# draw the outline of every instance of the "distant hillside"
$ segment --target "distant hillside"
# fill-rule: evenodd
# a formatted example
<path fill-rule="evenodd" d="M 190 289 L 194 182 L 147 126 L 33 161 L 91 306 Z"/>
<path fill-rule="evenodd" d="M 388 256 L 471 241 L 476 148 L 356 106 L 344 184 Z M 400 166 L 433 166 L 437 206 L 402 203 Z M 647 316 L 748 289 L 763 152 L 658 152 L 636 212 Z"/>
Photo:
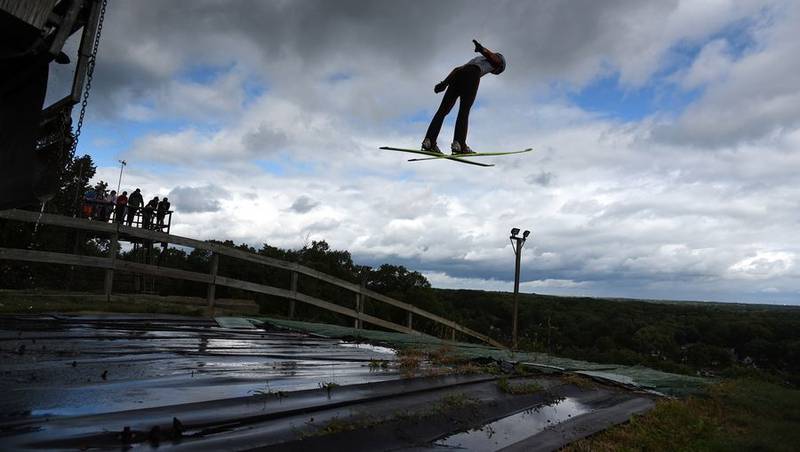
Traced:
<path fill-rule="evenodd" d="M 800 307 L 772 305 L 613 299 L 520 294 L 520 348 L 594 361 L 642 365 L 680 372 L 718 372 L 736 369 L 759 369 L 786 375 L 800 373 Z M 510 341 L 513 293 L 466 290 L 433 289 L 437 301 L 458 321 L 506 342 Z"/>

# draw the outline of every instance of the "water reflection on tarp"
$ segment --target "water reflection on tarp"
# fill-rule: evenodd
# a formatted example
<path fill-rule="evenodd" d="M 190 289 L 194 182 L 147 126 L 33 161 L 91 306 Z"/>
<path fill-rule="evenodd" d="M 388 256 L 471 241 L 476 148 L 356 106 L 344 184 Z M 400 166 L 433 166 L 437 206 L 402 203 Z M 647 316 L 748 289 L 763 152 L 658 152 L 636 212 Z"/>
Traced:
<path fill-rule="evenodd" d="M 588 407 L 570 398 L 566 398 L 557 403 L 528 410 L 506 417 L 485 425 L 480 428 L 456 434 L 435 442 L 434 447 L 452 449 L 476 451 L 493 451 L 498 450 L 525 439 L 542 431 L 549 427 L 592 410 Z"/>
<path fill-rule="evenodd" d="M 0 403 L 0 412 L 36 415 L 72 415 L 107 412 L 252 395 L 253 391 L 266 385 L 274 390 L 287 391 L 318 388 L 320 383 L 355 384 L 402 378 L 399 372 L 390 368 L 376 371 L 369 366 L 371 360 L 390 361 L 395 358 L 394 351 L 388 348 L 346 343 L 340 340 L 258 330 L 241 331 L 212 327 L 187 326 L 178 321 L 153 323 L 113 322 L 81 322 L 79 317 L 63 324 L 51 319 L 42 319 L 53 327 L 44 329 L 30 318 L 23 323 L 6 322 L 0 333 L 0 385 L 7 389 Z M 6 352 L 19 349 L 25 343 L 25 354 Z"/>

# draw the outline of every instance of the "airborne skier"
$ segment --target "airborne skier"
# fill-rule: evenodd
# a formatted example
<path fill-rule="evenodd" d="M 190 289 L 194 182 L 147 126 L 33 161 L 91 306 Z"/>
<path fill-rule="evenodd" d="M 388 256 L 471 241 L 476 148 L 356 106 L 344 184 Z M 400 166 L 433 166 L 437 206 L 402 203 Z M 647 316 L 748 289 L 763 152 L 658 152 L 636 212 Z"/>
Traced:
<path fill-rule="evenodd" d="M 421 147 L 422 151 L 441 153 L 436 142 L 444 119 L 454 106 L 456 99 L 460 98 L 459 109 L 455 126 L 454 139 L 451 148 L 452 154 L 467 154 L 474 153 L 466 143 L 469 113 L 476 96 L 479 85 L 480 78 L 489 73 L 498 75 L 504 71 L 506 66 L 505 58 L 502 54 L 493 52 L 482 46 L 478 41 L 473 40 L 475 47 L 474 51 L 481 54 L 463 65 L 455 68 L 446 78 L 434 87 L 434 93 L 446 91 L 439 107 L 432 119 Z"/>

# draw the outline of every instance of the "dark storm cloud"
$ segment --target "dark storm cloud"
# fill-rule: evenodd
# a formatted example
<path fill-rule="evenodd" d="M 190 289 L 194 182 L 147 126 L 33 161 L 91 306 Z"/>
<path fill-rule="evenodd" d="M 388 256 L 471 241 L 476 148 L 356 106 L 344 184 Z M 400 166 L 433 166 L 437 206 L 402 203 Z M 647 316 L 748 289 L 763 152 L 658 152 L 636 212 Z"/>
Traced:
<path fill-rule="evenodd" d="M 249 150 L 258 151 L 266 149 L 280 149 L 288 143 L 288 138 L 284 132 L 276 130 L 266 123 L 261 123 L 256 130 L 245 134 L 242 139 L 244 146 Z"/>
<path fill-rule="evenodd" d="M 462 63 L 471 56 L 471 38 L 482 39 L 487 46 L 503 51 L 510 63 L 505 79 L 520 86 L 555 78 L 582 81 L 593 79 L 597 70 L 623 57 L 631 62 L 623 64 L 635 73 L 639 54 L 632 50 L 649 45 L 641 39 L 625 39 L 644 25 L 636 17 L 653 19 L 674 9 L 675 2 L 622 0 L 599 2 L 587 0 L 559 1 L 466 1 L 400 2 L 393 0 L 371 1 L 232 1 L 202 2 L 194 1 L 155 1 L 115 2 L 109 6 L 95 82 L 96 102 L 111 114 L 118 103 L 144 99 L 173 76 L 193 67 L 224 67 L 236 64 L 247 66 L 266 83 L 305 83 L 306 77 L 322 79 L 340 71 L 367 72 L 389 83 L 398 76 L 429 82 L 434 68 L 438 72 Z M 402 93 L 383 92 L 374 95 L 389 96 Z"/>
<path fill-rule="evenodd" d="M 289 209 L 295 212 L 303 214 L 309 212 L 320 204 L 319 202 L 305 195 L 300 195 L 292 204 Z"/>

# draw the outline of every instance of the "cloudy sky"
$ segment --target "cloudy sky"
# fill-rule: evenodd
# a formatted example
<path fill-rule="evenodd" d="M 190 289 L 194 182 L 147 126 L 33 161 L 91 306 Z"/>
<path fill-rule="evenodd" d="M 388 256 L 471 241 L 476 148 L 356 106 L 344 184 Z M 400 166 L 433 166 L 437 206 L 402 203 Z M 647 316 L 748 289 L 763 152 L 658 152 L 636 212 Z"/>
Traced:
<path fill-rule="evenodd" d="M 117 182 L 119 158 L 128 160 L 122 189 L 141 187 L 146 195 L 169 196 L 175 209 L 174 234 L 294 248 L 324 238 L 336 249 L 348 249 L 361 264 L 396 263 L 423 272 L 435 286 L 511 290 L 514 264 L 507 231 L 514 226 L 534 231 L 524 250 L 521 290 L 539 293 L 800 304 L 800 174 L 800 6 L 794 1 L 707 0 L 529 1 L 110 1 L 86 123 L 78 150 L 98 161 L 98 179 Z M 533 147 L 535 153 L 492 159 L 493 169 L 444 161 L 406 162 L 407 155 L 378 150 L 379 146 L 417 147 L 441 98 L 431 90 L 451 69 L 473 57 L 472 38 L 505 55 L 509 66 L 501 76 L 484 76 L 472 114 L 468 142 L 477 151 L 510 151 Z M 57 95 L 69 73 L 51 77 L 51 98 Z M 447 120 L 439 141 L 444 149 L 452 138 L 452 119 Z"/>

